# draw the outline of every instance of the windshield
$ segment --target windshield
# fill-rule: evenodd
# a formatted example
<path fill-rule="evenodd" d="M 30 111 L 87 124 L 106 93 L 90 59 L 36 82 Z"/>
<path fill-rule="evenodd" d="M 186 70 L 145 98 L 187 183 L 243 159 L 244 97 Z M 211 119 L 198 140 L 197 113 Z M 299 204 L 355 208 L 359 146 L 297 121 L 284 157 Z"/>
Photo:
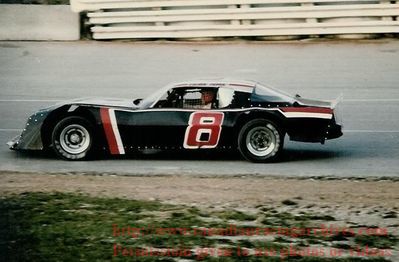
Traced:
<path fill-rule="evenodd" d="M 171 89 L 173 86 L 173 84 L 168 84 L 170 85 L 165 86 L 141 101 L 139 105 L 140 108 L 143 109 L 152 107 L 163 95 L 167 93 L 167 91 Z"/>
<path fill-rule="evenodd" d="M 276 89 L 272 87 L 268 86 L 267 87 L 261 84 L 257 83 L 255 88 L 253 92 L 253 99 L 256 98 L 261 98 L 271 102 L 294 102 L 295 100 L 293 96 L 289 94 L 282 91 Z"/>

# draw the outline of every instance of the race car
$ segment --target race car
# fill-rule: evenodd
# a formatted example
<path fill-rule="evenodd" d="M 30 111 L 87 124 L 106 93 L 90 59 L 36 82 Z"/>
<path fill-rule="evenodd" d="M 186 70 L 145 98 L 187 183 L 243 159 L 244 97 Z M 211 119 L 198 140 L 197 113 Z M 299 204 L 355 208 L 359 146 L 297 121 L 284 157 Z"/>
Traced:
<path fill-rule="evenodd" d="M 268 162 L 277 160 L 283 149 L 284 140 L 286 133 L 291 140 L 306 142 L 318 142 L 324 144 L 325 140 L 342 136 L 342 126 L 337 109 L 338 101 L 334 102 L 305 99 L 298 95 L 292 96 L 278 90 L 253 81 L 222 79 L 210 79 L 181 82 L 169 84 L 145 99 L 128 100 L 116 99 L 79 99 L 62 103 L 40 110 L 29 118 L 21 134 L 8 143 L 11 150 L 43 150 L 52 148 L 59 157 L 68 160 L 78 160 L 89 159 L 101 151 L 111 155 L 120 155 L 140 152 L 151 149 L 160 150 L 238 150 L 245 159 L 254 162 Z M 205 92 L 210 100 L 207 105 L 203 105 Z"/>

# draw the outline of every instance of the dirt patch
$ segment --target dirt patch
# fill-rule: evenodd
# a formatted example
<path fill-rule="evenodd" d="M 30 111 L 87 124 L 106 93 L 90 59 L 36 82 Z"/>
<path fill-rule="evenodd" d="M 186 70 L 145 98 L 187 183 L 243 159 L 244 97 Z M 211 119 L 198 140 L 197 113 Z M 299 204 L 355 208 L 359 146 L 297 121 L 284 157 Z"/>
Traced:
<path fill-rule="evenodd" d="M 399 181 L 375 181 L 343 180 L 293 179 L 283 179 L 263 177 L 219 177 L 163 176 L 138 177 L 132 176 L 100 176 L 96 175 L 17 173 L 3 172 L 0 176 L 0 195 L 27 192 L 82 192 L 93 196 L 116 197 L 143 200 L 159 200 L 163 202 L 199 206 L 220 208 L 227 207 L 248 210 L 262 206 L 269 206 L 293 212 L 310 211 L 317 211 L 329 215 L 333 215 L 338 221 L 349 221 L 353 223 L 385 226 L 398 225 L 397 214 L 399 210 Z"/>

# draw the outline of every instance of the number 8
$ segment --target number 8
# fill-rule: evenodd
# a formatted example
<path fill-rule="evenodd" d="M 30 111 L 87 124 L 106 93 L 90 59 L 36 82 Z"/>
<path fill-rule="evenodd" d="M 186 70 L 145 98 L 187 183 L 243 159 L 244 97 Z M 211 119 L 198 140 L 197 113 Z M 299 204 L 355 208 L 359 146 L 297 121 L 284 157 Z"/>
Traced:
<path fill-rule="evenodd" d="M 223 120 L 224 118 L 224 114 L 220 112 L 193 112 L 190 116 L 187 129 L 186 129 L 184 141 L 184 148 L 188 149 L 209 148 L 215 148 L 218 144 L 222 127 Z"/>

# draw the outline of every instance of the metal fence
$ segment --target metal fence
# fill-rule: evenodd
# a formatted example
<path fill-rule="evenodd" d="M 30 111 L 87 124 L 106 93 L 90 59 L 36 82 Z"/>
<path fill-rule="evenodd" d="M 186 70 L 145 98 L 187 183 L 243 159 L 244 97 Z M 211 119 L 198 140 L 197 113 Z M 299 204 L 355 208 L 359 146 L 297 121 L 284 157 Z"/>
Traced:
<path fill-rule="evenodd" d="M 71 0 L 71 9 L 76 12 L 86 12 L 94 39 L 116 39 L 187 38 L 220 37 L 266 37 L 277 36 L 296 37 L 314 35 L 377 34 L 386 33 L 399 33 L 399 2 L 383 0 L 377 1 L 355 0 L 226 0 Z"/>

